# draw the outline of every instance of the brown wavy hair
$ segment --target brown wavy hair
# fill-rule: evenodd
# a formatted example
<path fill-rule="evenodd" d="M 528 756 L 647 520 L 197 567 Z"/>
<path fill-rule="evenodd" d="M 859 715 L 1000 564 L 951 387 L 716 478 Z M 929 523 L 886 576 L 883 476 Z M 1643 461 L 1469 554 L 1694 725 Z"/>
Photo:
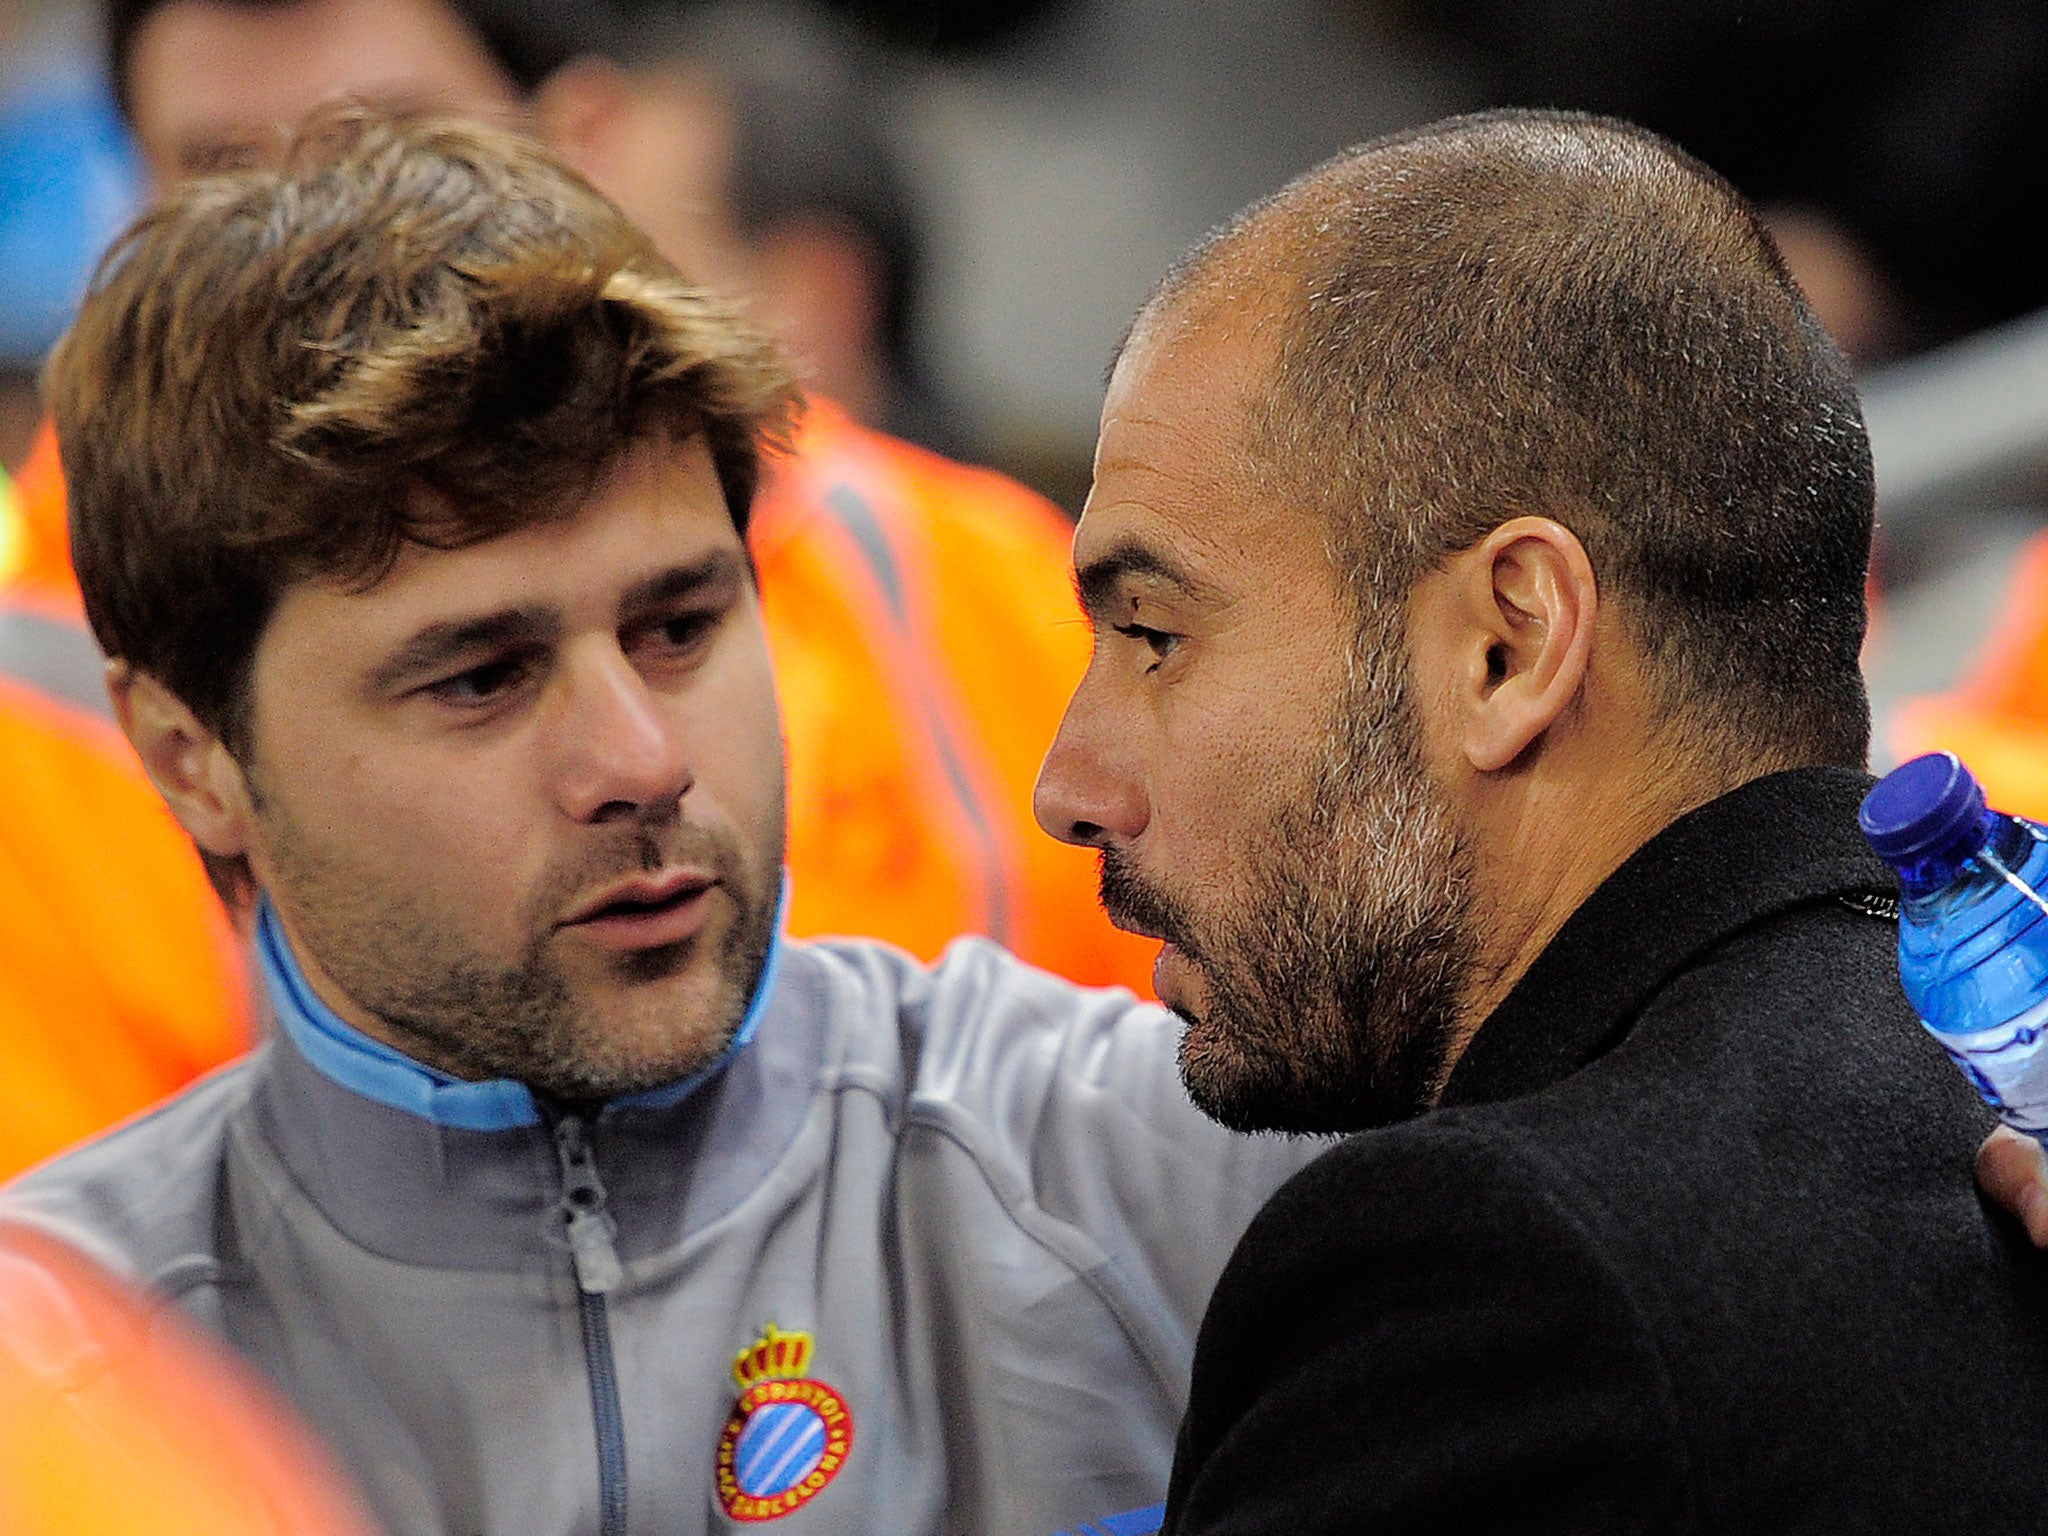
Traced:
<path fill-rule="evenodd" d="M 192 180 L 175 188 L 112 247 L 46 373 L 69 492 L 73 556 L 93 631 L 107 653 L 160 680 L 239 756 L 248 748 L 248 685 L 258 640 L 285 590 L 309 579 L 373 586 L 407 544 L 459 548 L 572 512 L 635 441 L 655 433 L 707 443 L 734 523 L 743 533 L 766 451 L 786 445 L 797 394 L 775 345 L 726 303 L 684 282 L 616 208 L 537 146 L 501 130 L 431 118 L 403 120 L 353 110 L 323 114 L 300 131 L 279 165 Z"/>

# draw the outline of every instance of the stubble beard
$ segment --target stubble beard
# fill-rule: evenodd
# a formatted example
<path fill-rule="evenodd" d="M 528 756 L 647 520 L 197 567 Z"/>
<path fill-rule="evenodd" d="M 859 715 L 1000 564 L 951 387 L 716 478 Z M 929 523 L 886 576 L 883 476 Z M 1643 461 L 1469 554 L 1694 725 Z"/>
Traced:
<path fill-rule="evenodd" d="M 391 1042 L 416 1059 L 466 1080 L 509 1078 L 563 1102 L 594 1103 L 684 1078 L 714 1061 L 731 1042 L 760 982 L 773 936 L 779 895 L 780 842 L 750 864 L 732 834 L 691 825 L 674 810 L 620 826 L 617 840 L 554 872 L 530 900 L 521 927 L 531 938 L 509 964 L 481 953 L 407 892 L 381 889 L 324 851 L 317 850 L 289 818 L 270 809 L 268 838 L 276 882 L 290 906 L 295 933 L 347 997 L 386 1025 Z M 560 960 L 552 920 L 582 893 L 678 862 L 710 870 L 734 913 L 722 930 L 704 930 L 680 943 L 601 959 L 606 991 L 625 1000 L 692 967 L 706 943 L 716 944 L 710 995 L 687 1016 L 621 1019 L 592 1003 Z"/>
<path fill-rule="evenodd" d="M 1460 1005 L 1475 969 L 1478 933 L 1472 901 L 1472 855 L 1428 777 L 1421 757 L 1420 724 L 1405 684 L 1405 652 L 1390 634 L 1360 645 L 1350 684 L 1304 794 L 1284 802 L 1240 856 L 1238 885 L 1201 910 L 1140 877 L 1116 848 L 1102 853 L 1102 900 L 1113 920 L 1170 939 L 1207 985 L 1199 1016 L 1186 1015 L 1179 1064 L 1190 1098 L 1214 1119 L 1237 1130 L 1339 1135 L 1411 1118 L 1434 1104 L 1455 1048 Z"/>

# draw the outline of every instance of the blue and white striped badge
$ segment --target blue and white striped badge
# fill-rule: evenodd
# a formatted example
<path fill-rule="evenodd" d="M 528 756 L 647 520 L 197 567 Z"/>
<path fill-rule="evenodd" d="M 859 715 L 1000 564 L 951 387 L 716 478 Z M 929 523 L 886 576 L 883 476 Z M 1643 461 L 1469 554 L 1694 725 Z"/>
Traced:
<path fill-rule="evenodd" d="M 722 1432 L 715 1457 L 714 1474 L 719 1501 L 728 1517 L 742 1524 L 774 1520 L 804 1506 L 833 1480 L 851 1452 L 854 1428 L 852 1412 L 837 1390 L 809 1374 L 816 1343 L 809 1332 L 782 1330 L 772 1322 L 734 1358 L 733 1377 L 741 1392 Z"/>

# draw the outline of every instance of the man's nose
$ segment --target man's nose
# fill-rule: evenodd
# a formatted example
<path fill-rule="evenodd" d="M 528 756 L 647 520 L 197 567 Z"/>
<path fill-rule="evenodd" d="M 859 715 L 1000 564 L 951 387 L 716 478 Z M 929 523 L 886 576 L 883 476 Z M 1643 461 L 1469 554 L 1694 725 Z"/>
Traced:
<path fill-rule="evenodd" d="M 622 653 L 613 652 L 569 667 L 565 680 L 570 694 L 557 723 L 557 793 L 565 812 L 577 821 L 594 821 L 672 808 L 693 785 L 690 759 L 680 726 L 671 719 L 662 699 Z"/>
<path fill-rule="evenodd" d="M 1132 841 L 1145 829 L 1149 813 L 1127 733 L 1109 731 L 1111 722 L 1091 704 L 1086 683 L 1071 703 L 1041 768 L 1034 793 L 1034 814 L 1043 830 L 1062 841 L 1090 847 Z"/>

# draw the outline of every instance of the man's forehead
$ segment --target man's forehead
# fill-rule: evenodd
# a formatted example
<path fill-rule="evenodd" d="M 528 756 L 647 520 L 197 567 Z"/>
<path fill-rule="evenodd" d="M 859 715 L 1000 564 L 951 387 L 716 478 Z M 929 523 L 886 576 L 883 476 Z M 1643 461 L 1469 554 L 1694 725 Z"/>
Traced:
<path fill-rule="evenodd" d="M 1282 307 L 1274 295 L 1242 300 L 1234 286 L 1156 303 L 1140 315 L 1119 352 L 1106 389 L 1097 459 L 1097 473 L 1149 456 L 1214 472 L 1236 472 L 1246 467 L 1256 423 L 1270 395 L 1286 323 Z"/>
<path fill-rule="evenodd" d="M 444 548 L 411 541 L 402 543 L 390 567 L 367 585 L 341 577 L 315 579 L 291 588 L 287 598 L 303 591 L 329 605 L 353 606 L 359 621 L 402 627 L 455 613 L 519 602 L 559 608 L 612 605 L 620 595 L 675 568 L 730 564 L 746 569 L 745 545 L 735 529 L 710 452 L 700 438 L 680 442 L 652 439 L 636 443 L 583 500 L 557 515 L 543 516 L 475 541 Z"/>
<path fill-rule="evenodd" d="M 1185 562 L 1229 561 L 1247 539 L 1257 539 L 1276 510 L 1258 493 L 1251 449 L 1254 414 L 1270 374 L 1268 337 L 1258 329 L 1219 322 L 1212 326 L 1145 323 L 1135 330 L 1111 377 L 1097 450 L 1094 484 L 1075 539 L 1076 568 L 1107 558 L 1114 551 L 1143 547 L 1162 557 L 1179 548 Z"/>

